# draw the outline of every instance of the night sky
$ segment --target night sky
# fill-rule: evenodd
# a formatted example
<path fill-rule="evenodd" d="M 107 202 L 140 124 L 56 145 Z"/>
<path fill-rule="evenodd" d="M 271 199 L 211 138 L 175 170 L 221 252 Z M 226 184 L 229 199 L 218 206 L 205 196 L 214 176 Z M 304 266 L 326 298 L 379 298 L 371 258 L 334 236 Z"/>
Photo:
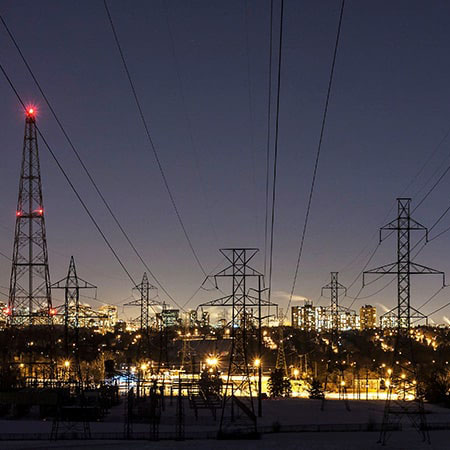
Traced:
<path fill-rule="evenodd" d="M 266 0 L 184 0 L 110 1 L 109 6 L 155 143 L 182 216 L 201 261 L 209 272 L 222 261 L 218 247 L 259 247 L 261 251 L 253 266 L 263 271 L 270 1 Z M 395 218 L 394 201 L 398 196 L 412 196 L 414 207 L 450 162 L 450 102 L 450 3 L 446 1 L 347 1 L 318 175 L 295 298 L 319 299 L 321 286 L 328 282 L 330 271 L 340 271 L 340 281 L 347 286 L 356 278 L 378 240 L 378 227 Z M 102 1 L 0 1 L 1 12 L 77 148 L 108 201 L 156 275 L 180 304 L 184 304 L 205 278 L 193 258 L 169 200 L 136 109 Z M 291 288 L 321 123 L 341 1 L 285 0 L 284 42 L 281 85 L 279 157 L 274 250 L 273 299 L 285 307 Z M 52 282 L 65 276 L 71 254 L 75 256 L 79 276 L 99 286 L 98 299 L 117 304 L 130 297 L 132 285 L 99 236 L 41 141 L 41 164 Z M 24 99 L 38 107 L 38 125 L 137 282 L 145 270 L 128 246 L 89 183 L 5 31 L 0 27 L 0 59 Z M 0 252 L 11 255 L 24 125 L 24 114 L 5 78 L 1 77 Z M 413 215 L 423 225 L 431 225 L 450 204 L 450 174 Z M 450 281 L 450 232 L 428 244 L 416 261 L 447 272 Z M 413 280 L 413 305 L 419 305 L 441 287 L 439 277 L 425 276 Z M 355 308 L 367 303 L 392 307 L 397 299 L 394 283 L 377 295 L 357 302 Z M 394 261 L 397 253 L 394 236 L 382 245 L 369 267 Z M 7 294 L 11 262 L 0 256 L 0 290 Z M 423 311 L 428 313 L 450 300 L 450 289 L 445 289 Z M 216 292 L 201 291 L 189 307 L 219 296 Z M 360 297 L 374 293 L 389 281 L 388 277 L 366 288 Z M 275 0 L 274 41 L 278 38 L 279 2 Z M 450 214 L 432 231 L 432 235 L 450 226 Z M 442 324 L 450 314 L 450 307 L 432 318 Z M 355 296 L 361 285 L 360 278 L 349 292 Z M 348 307 L 351 299 L 341 299 Z"/>

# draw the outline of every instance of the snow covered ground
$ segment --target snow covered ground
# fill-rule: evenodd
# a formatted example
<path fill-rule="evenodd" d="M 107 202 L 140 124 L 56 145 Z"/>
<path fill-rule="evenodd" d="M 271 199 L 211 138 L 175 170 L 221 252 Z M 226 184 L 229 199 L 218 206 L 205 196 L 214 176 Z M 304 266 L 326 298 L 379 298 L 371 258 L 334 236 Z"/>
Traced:
<path fill-rule="evenodd" d="M 352 450 L 379 449 L 383 447 L 376 443 L 378 436 L 377 432 L 346 431 L 298 432 L 297 426 L 314 425 L 321 425 L 324 430 L 332 430 L 332 426 L 366 426 L 370 424 L 377 425 L 381 423 L 384 405 L 383 401 L 369 400 L 349 401 L 350 411 L 346 409 L 344 402 L 335 400 L 326 400 L 324 411 L 321 411 L 321 400 L 293 399 L 267 400 L 263 401 L 263 416 L 258 422 L 258 426 L 266 431 L 258 441 L 220 441 L 208 439 L 196 440 L 189 439 L 185 441 L 163 440 L 157 442 L 116 440 L 112 441 L 99 440 L 81 441 L 45 441 L 46 436 L 42 433 L 51 433 L 51 422 L 34 419 L 12 420 L 0 420 L 0 434 L 4 438 L 7 433 L 20 434 L 41 433 L 38 440 L 0 441 L 0 449 L 61 448 L 67 449 L 90 448 L 96 449 L 111 448 L 123 448 L 188 449 L 195 448 L 199 450 L 213 448 L 223 449 L 236 447 L 252 449 L 261 449 L 278 447 L 284 449 L 347 449 Z M 450 449 L 450 430 L 431 431 L 432 446 L 421 442 L 419 434 L 411 427 L 406 417 L 402 423 L 403 431 L 392 432 L 386 449 Z M 219 418 L 215 422 L 209 410 L 201 410 L 197 421 L 186 401 L 185 406 L 185 430 L 188 437 L 195 433 L 199 436 L 214 436 L 219 424 Z M 117 433 L 117 437 L 121 438 L 124 428 L 124 404 L 112 409 L 104 421 L 91 424 L 91 433 Z M 430 424 L 450 425 L 450 410 L 433 405 L 426 405 L 427 419 Z M 168 433 L 175 436 L 175 400 L 172 405 L 167 401 L 160 429 L 161 435 Z M 133 426 L 134 432 L 148 433 L 150 425 L 136 422 Z M 272 425 L 277 422 L 281 428 L 279 433 L 272 433 Z"/>
<path fill-rule="evenodd" d="M 444 450 L 449 449 L 450 431 L 437 431 L 433 433 L 431 445 L 421 442 L 416 432 L 410 431 L 393 434 L 391 439 L 384 448 L 377 444 L 378 434 L 374 432 L 344 433 L 283 433 L 263 435 L 261 439 L 256 441 L 222 441 L 200 440 L 174 441 L 160 441 L 156 442 L 142 441 L 37 441 L 1 442 L 0 447 L 5 450 L 30 449 L 113 449 L 184 449 L 188 450 L 193 449 L 199 450 L 208 449 L 247 449 L 326 450 L 382 450 L 383 448 L 394 450 Z"/>

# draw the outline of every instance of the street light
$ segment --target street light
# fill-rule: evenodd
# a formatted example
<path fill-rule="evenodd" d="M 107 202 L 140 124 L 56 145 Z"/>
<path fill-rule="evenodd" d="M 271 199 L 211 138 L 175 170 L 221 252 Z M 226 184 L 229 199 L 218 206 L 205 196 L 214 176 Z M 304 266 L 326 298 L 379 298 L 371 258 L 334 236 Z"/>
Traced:
<path fill-rule="evenodd" d="M 217 356 L 211 356 L 206 359 L 206 364 L 211 367 L 214 367 L 218 365 L 218 360 Z"/>

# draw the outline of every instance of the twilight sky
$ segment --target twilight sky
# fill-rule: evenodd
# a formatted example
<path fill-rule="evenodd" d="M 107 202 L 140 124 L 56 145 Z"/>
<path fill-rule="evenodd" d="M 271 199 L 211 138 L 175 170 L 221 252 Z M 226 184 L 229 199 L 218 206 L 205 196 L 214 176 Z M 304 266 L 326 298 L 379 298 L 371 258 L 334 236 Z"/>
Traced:
<path fill-rule="evenodd" d="M 201 260 L 209 272 L 222 261 L 217 248 L 237 246 L 262 248 L 253 265 L 262 272 L 264 245 L 265 165 L 267 121 L 269 24 L 270 0 L 174 0 L 124 1 L 112 0 L 108 3 L 155 143 L 182 216 Z M 450 128 L 450 3 L 446 1 L 365 1 L 347 0 L 327 124 L 296 295 L 316 300 L 331 271 L 339 271 L 342 284 L 351 285 L 377 243 L 377 228 L 395 217 L 392 207 L 397 196 L 411 196 L 415 205 L 450 162 L 450 137 L 443 140 Z M 184 304 L 204 279 L 191 254 L 173 210 L 140 121 L 101 0 L 84 0 L 75 2 L 0 0 L 1 12 L 77 148 L 112 207 L 157 276 L 180 304 Z M 340 5 L 340 0 L 309 1 L 285 0 L 285 26 L 281 93 L 279 158 L 274 251 L 273 298 L 285 306 L 292 283 L 322 116 Z M 118 305 L 131 295 L 132 286 L 91 223 L 41 141 L 40 148 L 51 277 L 54 282 L 66 275 L 70 255 L 75 255 L 79 276 L 99 286 L 98 298 Z M 38 124 L 137 282 L 145 270 L 127 245 L 84 175 L 4 29 L 0 27 L 0 59 L 24 99 L 38 106 Z M 4 78 L 0 78 L 0 155 L 0 252 L 11 255 L 25 116 Z M 413 215 L 423 225 L 432 225 L 449 204 L 450 174 Z M 416 261 L 447 272 L 450 281 L 450 232 L 430 243 Z M 413 305 L 420 305 L 441 287 L 438 277 L 425 276 L 413 279 Z M 369 267 L 394 261 L 397 253 L 394 237 L 381 246 Z M 377 295 L 354 303 L 357 308 L 365 303 L 395 305 L 395 282 Z M 7 293 L 11 263 L 0 255 L 0 292 Z M 423 311 L 428 313 L 450 300 L 450 289 L 444 289 Z M 214 292 L 200 291 L 188 307 L 219 296 Z M 389 282 L 388 278 L 368 286 L 360 297 L 372 294 Z M 431 236 L 450 226 L 450 214 L 432 231 Z M 450 314 L 450 307 L 432 318 L 442 324 Z M 277 37 L 279 1 L 275 0 L 275 32 Z M 362 285 L 359 278 L 350 291 L 354 296 Z M 414 177 L 427 160 L 424 170 Z"/>

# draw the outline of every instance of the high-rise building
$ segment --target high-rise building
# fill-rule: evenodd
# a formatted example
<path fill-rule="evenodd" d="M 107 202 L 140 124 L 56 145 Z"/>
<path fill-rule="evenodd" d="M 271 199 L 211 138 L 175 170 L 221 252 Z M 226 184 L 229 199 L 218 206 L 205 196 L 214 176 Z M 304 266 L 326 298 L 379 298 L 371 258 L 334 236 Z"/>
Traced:
<path fill-rule="evenodd" d="M 333 316 L 330 309 L 322 306 L 314 306 L 312 302 L 306 300 L 303 306 L 293 306 L 291 309 L 291 323 L 294 328 L 299 328 L 306 331 L 315 331 L 319 332 L 329 330 L 331 330 L 333 325 Z M 358 319 L 354 311 L 342 308 L 338 314 L 338 329 L 341 331 L 347 331 L 357 328 Z"/>
<path fill-rule="evenodd" d="M 370 329 L 376 328 L 376 307 L 375 307 L 371 305 L 365 305 L 360 308 L 360 328 L 361 330 Z"/>
<path fill-rule="evenodd" d="M 317 308 L 313 306 L 313 303 L 309 301 L 305 301 L 304 306 L 293 306 L 291 309 L 291 320 L 292 326 L 296 328 L 300 328 L 307 331 L 312 331 L 316 330 L 317 326 Z"/>

